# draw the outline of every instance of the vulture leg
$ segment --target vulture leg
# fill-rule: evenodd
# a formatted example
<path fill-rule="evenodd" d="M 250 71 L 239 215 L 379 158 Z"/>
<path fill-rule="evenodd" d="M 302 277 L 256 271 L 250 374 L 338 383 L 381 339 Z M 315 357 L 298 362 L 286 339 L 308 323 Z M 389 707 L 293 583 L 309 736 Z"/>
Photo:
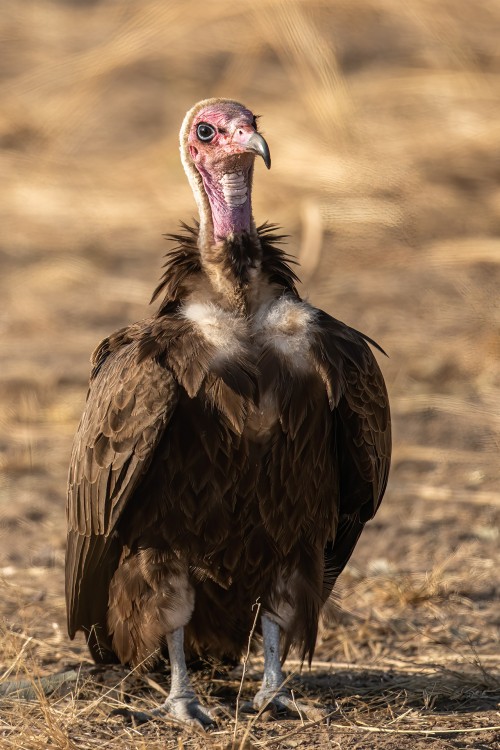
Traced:
<path fill-rule="evenodd" d="M 287 699 L 292 702 L 289 696 L 289 691 L 284 687 L 285 677 L 281 666 L 280 651 L 280 630 L 279 625 L 269 618 L 267 615 L 263 614 L 261 618 L 262 633 L 263 637 L 264 661 L 264 672 L 262 684 L 253 701 L 254 708 L 258 710 L 264 708 L 267 704 L 271 704 L 277 708 L 286 709 L 288 705 L 282 705 L 282 698 Z"/>
<path fill-rule="evenodd" d="M 180 721 L 193 725 L 207 726 L 214 723 L 214 718 L 208 709 L 202 706 L 193 688 L 187 669 L 184 650 L 184 629 L 181 627 L 168 634 L 166 637 L 171 668 L 171 683 L 170 692 L 165 702 L 157 711 L 161 714 L 167 714 Z"/>
<path fill-rule="evenodd" d="M 261 712 L 266 706 L 278 713 L 294 713 L 312 720 L 316 720 L 324 716 L 323 712 L 294 699 L 292 692 L 285 686 L 286 680 L 281 664 L 280 651 L 280 626 L 264 613 L 261 619 L 263 639 L 264 659 L 264 672 L 262 684 L 253 701 L 253 708 Z"/>
<path fill-rule="evenodd" d="M 169 695 L 161 706 L 149 712 L 126 710 L 121 709 L 115 712 L 134 719 L 138 723 L 144 723 L 158 717 L 170 717 L 175 720 L 189 725 L 203 728 L 214 724 L 214 718 L 210 710 L 202 706 L 193 688 L 187 669 L 184 650 L 184 629 L 180 627 L 170 633 L 166 637 L 171 668 L 171 685 Z"/>

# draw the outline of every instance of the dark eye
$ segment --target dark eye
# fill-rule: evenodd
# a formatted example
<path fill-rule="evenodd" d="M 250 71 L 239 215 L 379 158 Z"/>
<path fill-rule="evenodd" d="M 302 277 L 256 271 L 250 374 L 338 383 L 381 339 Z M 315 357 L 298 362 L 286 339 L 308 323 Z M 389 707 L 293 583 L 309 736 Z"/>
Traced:
<path fill-rule="evenodd" d="M 210 142 L 214 137 L 216 132 L 214 128 L 210 124 L 201 122 L 203 123 L 198 124 L 197 129 L 197 135 L 200 140 L 204 142 Z"/>

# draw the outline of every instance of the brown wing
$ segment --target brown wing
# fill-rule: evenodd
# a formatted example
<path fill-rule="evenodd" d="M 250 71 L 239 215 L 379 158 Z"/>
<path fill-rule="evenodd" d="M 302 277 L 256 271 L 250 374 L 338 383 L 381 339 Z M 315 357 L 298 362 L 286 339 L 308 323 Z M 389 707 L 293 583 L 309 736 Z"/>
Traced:
<path fill-rule="evenodd" d="M 137 343 L 124 330 L 104 340 L 94 355 L 94 366 L 85 410 L 74 441 L 70 466 L 67 510 L 68 530 L 66 558 L 66 590 L 68 629 L 71 638 L 79 628 L 88 631 L 96 624 L 102 628 L 101 638 L 89 636 L 89 644 L 95 658 L 99 661 L 98 649 L 110 646 L 106 643 L 105 628 L 109 583 L 116 567 L 121 548 L 114 532 L 117 522 L 137 485 L 150 463 L 159 440 L 174 410 L 177 400 L 177 385 L 171 373 L 154 358 L 141 358 Z"/>
<path fill-rule="evenodd" d="M 336 537 L 328 542 L 325 552 L 327 571 L 325 586 L 328 593 L 353 551 L 365 522 L 374 516 L 383 498 L 389 474 L 391 451 L 391 422 L 388 396 L 382 374 L 367 341 L 378 348 L 377 344 L 358 332 L 320 311 L 318 318 L 319 328 L 314 347 L 317 365 L 326 386 L 335 427 L 335 459 L 338 467 L 339 495 L 339 521 Z"/>

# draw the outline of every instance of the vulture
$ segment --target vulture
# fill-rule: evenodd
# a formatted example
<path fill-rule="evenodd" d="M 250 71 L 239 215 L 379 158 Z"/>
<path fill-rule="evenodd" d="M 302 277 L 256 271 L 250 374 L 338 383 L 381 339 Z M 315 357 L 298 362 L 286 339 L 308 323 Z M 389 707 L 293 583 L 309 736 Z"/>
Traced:
<path fill-rule="evenodd" d="M 187 664 L 200 658 L 239 661 L 254 630 L 263 637 L 264 678 L 252 704 L 257 711 L 270 703 L 275 710 L 293 710 L 296 705 L 285 681 L 282 667 L 290 646 L 311 663 L 321 610 L 353 551 L 366 522 L 375 515 L 387 485 L 391 448 L 389 403 L 383 377 L 369 344 L 379 347 L 371 339 L 300 298 L 295 276 L 275 225 L 254 223 L 251 200 L 255 156 L 260 156 L 270 169 L 271 154 L 253 113 L 236 101 L 216 98 L 199 101 L 186 115 L 180 131 L 181 159 L 199 210 L 199 221 L 170 237 L 174 241 L 153 299 L 160 300 L 156 314 L 111 333 L 94 351 L 86 406 L 72 448 L 67 508 L 66 595 L 69 636 L 83 630 L 92 658 L 99 663 L 117 662 L 148 670 L 160 659 L 170 660 L 171 690 L 160 711 L 192 725 L 210 725 L 214 716 L 194 692 Z"/>

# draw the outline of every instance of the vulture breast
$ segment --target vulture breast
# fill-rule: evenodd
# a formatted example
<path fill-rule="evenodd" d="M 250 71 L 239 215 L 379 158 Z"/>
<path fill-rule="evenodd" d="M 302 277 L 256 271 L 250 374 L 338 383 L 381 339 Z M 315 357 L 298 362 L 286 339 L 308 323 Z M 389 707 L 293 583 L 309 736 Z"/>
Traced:
<path fill-rule="evenodd" d="M 280 417 L 280 393 L 288 384 L 288 389 L 298 379 L 313 378 L 319 386 L 321 382 L 310 355 L 310 341 L 315 329 L 315 310 L 306 303 L 286 297 L 262 305 L 252 317 L 247 320 L 212 303 L 191 302 L 183 307 L 183 316 L 192 323 L 196 330 L 214 348 L 213 363 L 221 366 L 226 362 L 237 366 L 241 359 L 250 358 L 256 368 L 260 397 L 258 403 L 248 403 L 247 418 L 244 433 L 250 440 L 261 442 L 270 436 Z"/>

